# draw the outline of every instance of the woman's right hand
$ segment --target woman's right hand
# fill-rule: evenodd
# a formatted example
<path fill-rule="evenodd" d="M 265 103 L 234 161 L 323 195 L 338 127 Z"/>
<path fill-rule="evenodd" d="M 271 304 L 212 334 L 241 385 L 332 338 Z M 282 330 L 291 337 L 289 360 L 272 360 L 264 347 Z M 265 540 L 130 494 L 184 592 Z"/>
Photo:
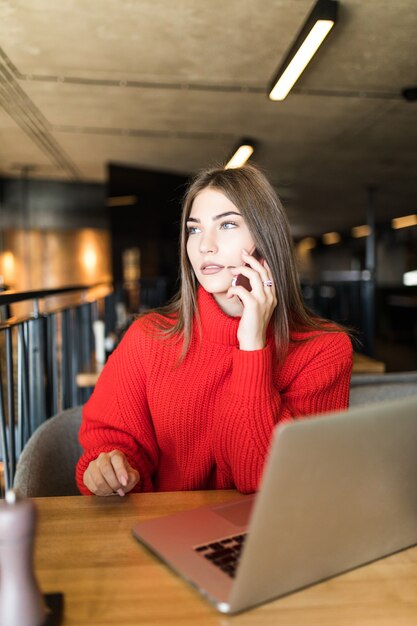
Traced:
<path fill-rule="evenodd" d="M 108 496 L 117 494 L 122 496 L 131 491 L 138 482 L 140 478 L 138 471 L 132 468 L 123 452 L 115 449 L 108 453 L 103 452 L 94 460 L 90 462 L 83 476 L 83 481 L 87 488 L 94 494 L 100 496 Z"/>

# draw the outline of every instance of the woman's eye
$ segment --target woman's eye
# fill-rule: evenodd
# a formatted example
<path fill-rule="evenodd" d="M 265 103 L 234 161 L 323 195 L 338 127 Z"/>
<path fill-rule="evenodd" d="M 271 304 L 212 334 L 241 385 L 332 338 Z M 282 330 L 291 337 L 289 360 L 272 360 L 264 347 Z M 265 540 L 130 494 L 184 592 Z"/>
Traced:
<path fill-rule="evenodd" d="M 221 224 L 221 228 L 225 229 L 229 229 L 237 227 L 237 225 L 235 222 L 231 222 L 232 221 L 228 222 L 224 222 Z"/>
<path fill-rule="evenodd" d="M 197 226 L 187 226 L 187 234 L 190 235 L 194 234 L 199 232 L 199 230 Z"/>

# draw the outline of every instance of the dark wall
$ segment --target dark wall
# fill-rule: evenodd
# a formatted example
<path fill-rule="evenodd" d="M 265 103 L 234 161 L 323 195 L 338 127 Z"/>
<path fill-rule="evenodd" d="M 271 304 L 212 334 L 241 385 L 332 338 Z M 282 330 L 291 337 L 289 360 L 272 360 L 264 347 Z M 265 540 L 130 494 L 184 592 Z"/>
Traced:
<path fill-rule="evenodd" d="M 106 202 L 106 185 L 93 183 L 77 183 L 49 180 L 37 180 L 0 178 L 0 229 L 24 228 L 45 229 L 96 228 L 109 228 L 109 217 Z"/>
<path fill-rule="evenodd" d="M 108 193 L 110 197 L 136 196 L 137 200 L 134 205 L 111 207 L 110 214 L 113 255 L 113 274 L 116 282 L 122 283 L 122 258 L 123 250 L 134 247 L 139 247 L 141 252 L 141 267 L 142 277 L 149 278 L 160 276 L 166 277 L 168 282 L 168 296 L 173 294 L 177 286 L 178 268 L 178 243 L 182 198 L 188 181 L 188 177 L 171 173 L 133 168 L 110 164 Z"/>
<path fill-rule="evenodd" d="M 177 288 L 178 264 L 178 239 L 182 197 L 188 180 L 187 176 L 164 172 L 146 170 L 110 164 L 108 170 L 108 184 L 83 183 L 21 178 L 0 178 L 0 232 L 15 229 L 65 230 L 69 229 L 90 228 L 111 230 L 113 276 L 116 283 L 122 283 L 122 254 L 125 249 L 139 247 L 141 251 L 141 269 L 143 278 L 166 277 L 169 297 Z M 136 205 L 108 208 L 107 197 L 133 195 L 137 197 Z"/>

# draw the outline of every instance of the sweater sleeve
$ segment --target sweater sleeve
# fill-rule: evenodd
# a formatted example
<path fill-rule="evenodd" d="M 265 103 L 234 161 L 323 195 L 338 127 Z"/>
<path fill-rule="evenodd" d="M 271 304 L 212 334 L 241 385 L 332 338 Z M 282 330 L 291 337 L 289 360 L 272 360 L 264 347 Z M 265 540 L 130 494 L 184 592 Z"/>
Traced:
<path fill-rule="evenodd" d="M 146 387 L 146 377 L 141 353 L 144 341 L 143 333 L 136 322 L 129 328 L 121 342 L 109 359 L 89 400 L 84 407 L 79 439 L 84 452 L 77 465 L 76 472 L 77 485 L 82 494 L 90 496 L 90 492 L 83 483 L 83 475 L 90 462 L 98 457 L 100 453 L 117 449 L 125 454 L 131 466 L 139 472 L 140 480 L 133 491 L 153 491 L 152 478 L 158 462 L 158 449 L 147 400 Z"/>
<path fill-rule="evenodd" d="M 214 452 L 217 465 L 228 483 L 235 485 L 238 490 L 244 493 L 254 492 L 258 486 L 274 427 L 277 423 L 303 416 L 343 409 L 348 407 L 350 379 L 352 367 L 352 348 L 350 340 L 344 333 L 323 333 L 301 344 L 295 352 L 300 354 L 297 360 L 292 357 L 292 363 L 283 365 L 287 368 L 288 380 L 280 390 L 274 376 L 273 351 L 270 346 L 258 351 L 241 351 L 236 349 L 233 356 L 233 368 L 229 387 L 222 401 L 215 425 Z"/>

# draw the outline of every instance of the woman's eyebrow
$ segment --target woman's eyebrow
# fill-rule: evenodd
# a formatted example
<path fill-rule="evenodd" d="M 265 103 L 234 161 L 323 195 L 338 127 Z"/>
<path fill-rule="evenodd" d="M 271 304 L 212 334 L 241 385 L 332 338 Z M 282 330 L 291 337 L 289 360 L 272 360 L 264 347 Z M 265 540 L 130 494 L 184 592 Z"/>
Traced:
<path fill-rule="evenodd" d="M 241 214 L 237 212 L 233 211 L 229 211 L 224 213 L 217 215 L 213 217 L 213 221 L 226 217 L 230 215 L 234 215 L 241 216 Z M 200 223 L 201 220 L 190 216 L 187 221 L 190 222 Z"/>

